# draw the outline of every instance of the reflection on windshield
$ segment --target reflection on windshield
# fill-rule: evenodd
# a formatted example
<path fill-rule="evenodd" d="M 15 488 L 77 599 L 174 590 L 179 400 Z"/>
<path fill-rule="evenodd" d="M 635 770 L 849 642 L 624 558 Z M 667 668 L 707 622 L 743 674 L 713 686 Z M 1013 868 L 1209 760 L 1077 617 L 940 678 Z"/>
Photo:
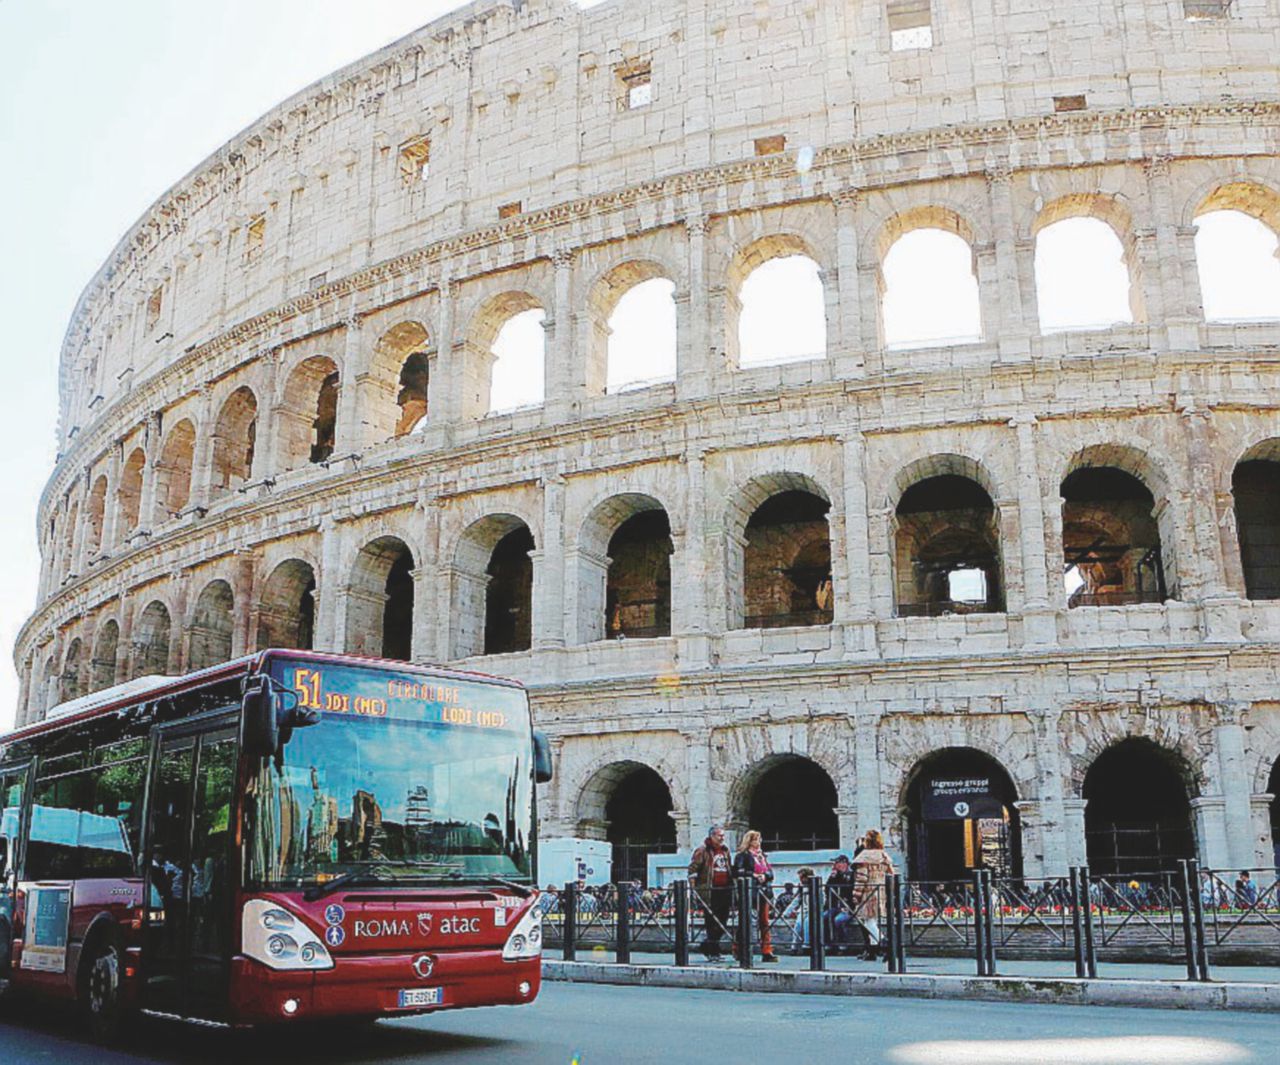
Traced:
<path fill-rule="evenodd" d="M 248 807 L 252 817 L 249 879 L 254 886 L 294 886 L 326 880 L 343 873 L 371 868 L 381 878 L 441 879 L 488 876 L 528 880 L 531 803 L 527 737 L 520 731 L 485 731 L 409 720 L 326 714 L 320 724 L 295 732 L 279 764 L 265 759 L 251 783 Z"/>

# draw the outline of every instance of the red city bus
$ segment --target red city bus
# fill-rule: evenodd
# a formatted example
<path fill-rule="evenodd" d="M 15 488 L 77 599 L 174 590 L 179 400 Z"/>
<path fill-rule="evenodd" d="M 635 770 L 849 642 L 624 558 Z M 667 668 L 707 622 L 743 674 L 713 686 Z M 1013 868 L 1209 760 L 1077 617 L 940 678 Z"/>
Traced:
<path fill-rule="evenodd" d="M 240 1026 L 325 1018 L 370 1019 L 471 1006 L 531 1003 L 541 986 L 541 914 L 536 902 L 534 784 L 551 778 L 546 739 L 532 730 L 526 692 L 511 681 L 382 661 L 296 651 L 267 651 L 181 678 L 142 678 L 55 708 L 48 720 L 0 738 L 0 994 L 27 993 L 79 1002 L 96 1036 L 109 1038 L 138 1010 Z"/>

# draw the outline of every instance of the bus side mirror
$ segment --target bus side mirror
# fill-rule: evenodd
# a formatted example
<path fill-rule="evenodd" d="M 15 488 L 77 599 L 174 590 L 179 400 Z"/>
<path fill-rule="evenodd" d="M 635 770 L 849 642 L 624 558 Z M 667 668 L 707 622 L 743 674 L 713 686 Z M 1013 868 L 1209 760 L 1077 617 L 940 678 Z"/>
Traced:
<path fill-rule="evenodd" d="M 248 683 L 243 700 L 243 748 L 250 757 L 269 757 L 277 753 L 280 747 L 280 737 L 275 695 L 269 677 L 253 677 Z"/>
<path fill-rule="evenodd" d="M 4 837 L 0 837 L 0 883 L 2 883 L 8 872 L 8 865 L 9 843 L 8 839 Z"/>
<path fill-rule="evenodd" d="M 533 734 L 534 774 L 535 782 L 539 784 L 549 783 L 553 779 L 552 757 L 551 748 L 549 739 L 545 733 L 535 730 Z"/>

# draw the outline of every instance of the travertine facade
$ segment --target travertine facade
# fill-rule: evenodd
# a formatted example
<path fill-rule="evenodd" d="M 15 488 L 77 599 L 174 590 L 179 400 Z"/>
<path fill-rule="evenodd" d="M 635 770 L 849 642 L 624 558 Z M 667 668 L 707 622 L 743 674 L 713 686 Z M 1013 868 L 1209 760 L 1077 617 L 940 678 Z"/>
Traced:
<path fill-rule="evenodd" d="M 1181 1 L 934 0 L 931 47 L 892 50 L 885 0 L 616 0 L 582 12 L 566 0 L 481 0 L 284 102 L 168 191 L 114 251 L 78 304 L 62 353 L 60 457 L 40 504 L 44 564 L 39 605 L 16 644 L 26 721 L 63 697 L 144 671 L 178 671 L 267 643 L 405 652 L 524 679 L 558 752 L 557 778 L 542 797 L 544 832 L 601 833 L 611 788 L 634 763 L 653 767 L 669 785 L 681 846 L 715 816 L 743 822 L 760 775 L 792 754 L 814 761 L 835 782 L 841 842 L 878 823 L 902 842 L 908 779 L 921 758 L 945 748 L 976 748 L 1000 762 L 1015 786 L 1026 873 L 1058 872 L 1085 859 L 1083 777 L 1096 755 L 1125 736 L 1149 737 L 1181 768 L 1201 858 L 1216 867 L 1271 864 L 1270 775 L 1280 752 L 1280 601 L 1247 598 L 1232 488 L 1238 463 L 1280 457 L 1280 324 L 1205 322 L 1193 240 L 1196 215 L 1215 206 L 1280 220 L 1280 15 L 1275 0 L 1233 0 L 1218 19 L 1186 20 Z M 1069 607 L 1063 584 L 1063 481 L 1093 466 L 1125 471 L 1149 490 L 1163 564 L 1161 601 Z M 908 488 L 933 476 L 968 479 L 985 491 L 1003 602 L 986 613 L 905 611 L 898 506 Z M 781 491 L 807 491 L 830 506 L 830 623 L 744 629 L 744 547 L 756 508 Z M 880 263 L 897 237 L 923 226 L 960 234 L 973 248 L 984 335 L 970 343 L 896 351 L 883 343 Z M 1036 309 L 1035 236 L 1046 223 L 1078 214 L 1103 219 L 1119 236 L 1133 283 L 1134 322 L 1113 329 L 1041 335 Z M 827 357 L 768 368 L 737 366 L 738 289 L 756 265 L 799 253 L 819 263 L 826 301 Z M 670 521 L 670 635 L 607 639 L 609 540 L 627 518 L 662 507 Z M 676 382 L 612 395 L 604 391 L 605 321 L 628 285 L 657 276 L 674 281 L 679 333 Z M 490 346 L 504 320 L 534 306 L 546 311 L 545 404 L 488 415 Z M 532 536 L 531 649 L 486 657 L 485 602 L 495 546 L 523 525 Z M 426 357 L 426 395 L 414 400 L 405 361 Z"/>

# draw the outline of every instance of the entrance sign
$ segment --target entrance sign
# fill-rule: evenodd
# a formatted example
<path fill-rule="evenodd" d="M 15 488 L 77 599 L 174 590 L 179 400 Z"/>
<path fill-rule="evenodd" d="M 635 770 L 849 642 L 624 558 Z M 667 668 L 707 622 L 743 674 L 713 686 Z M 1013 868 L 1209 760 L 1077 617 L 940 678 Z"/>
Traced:
<path fill-rule="evenodd" d="M 932 778 L 927 781 L 923 803 L 923 816 L 926 821 L 960 820 L 979 818 L 1002 818 L 1004 814 L 1004 803 L 993 794 L 992 780 L 990 776 Z"/>

